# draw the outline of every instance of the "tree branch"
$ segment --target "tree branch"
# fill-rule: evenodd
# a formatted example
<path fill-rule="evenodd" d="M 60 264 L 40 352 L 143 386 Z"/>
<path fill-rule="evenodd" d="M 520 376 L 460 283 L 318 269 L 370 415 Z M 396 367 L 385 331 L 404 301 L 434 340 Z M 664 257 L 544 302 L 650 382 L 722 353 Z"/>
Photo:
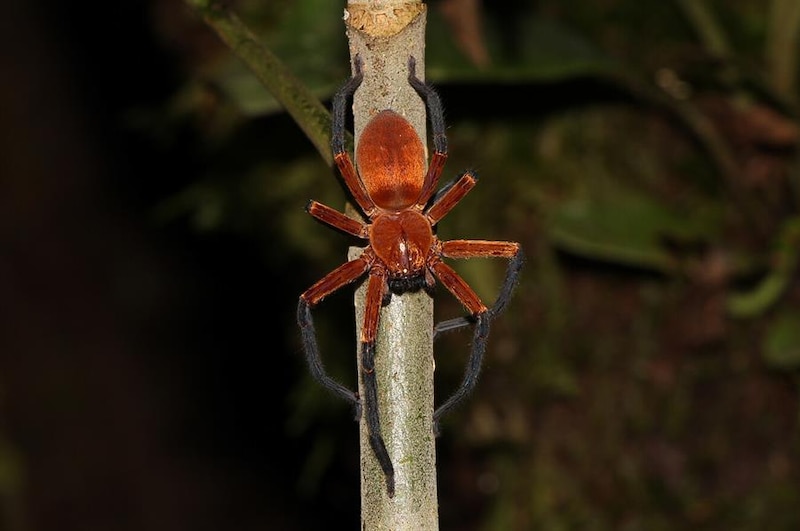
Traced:
<path fill-rule="evenodd" d="M 392 302 L 382 309 L 376 345 L 376 373 L 378 381 L 378 398 L 383 434 L 396 473 L 396 495 L 392 498 L 387 497 L 384 477 L 369 445 L 365 421 L 361 423 L 362 501 L 362 528 L 372 530 L 397 530 L 433 531 L 438 529 L 438 512 L 433 425 L 433 305 L 430 297 L 422 291 L 393 297 Z M 424 80 L 425 5 L 420 1 L 398 0 L 348 0 L 345 18 L 351 56 L 361 55 L 365 79 L 354 97 L 353 111 L 356 145 L 363 129 L 373 115 L 383 109 L 392 109 L 408 119 L 422 140 L 426 138 L 426 115 L 424 103 L 408 83 L 408 58 L 413 54 L 417 63 L 417 75 Z M 330 147 L 331 115 L 319 101 L 245 25 L 237 16 L 213 0 L 185 0 L 246 65 L 292 116 L 330 166 L 334 163 Z M 364 289 L 356 292 L 357 337 L 363 321 Z M 362 250 L 354 248 L 349 251 L 351 259 Z M 363 383 L 359 381 L 360 391 L 363 397 Z"/>
<path fill-rule="evenodd" d="M 435 461 L 435 438 L 432 427 L 433 397 L 433 302 L 424 291 L 392 297 L 391 303 L 382 309 L 376 347 L 376 368 L 379 409 L 383 436 L 395 469 L 396 493 L 392 499 L 387 496 L 383 474 L 370 448 L 365 421 L 361 424 L 362 502 L 362 529 L 427 531 L 438 529 L 438 510 Z M 354 123 L 356 146 L 365 125 L 380 110 L 391 109 L 407 118 L 421 138 L 426 140 L 426 115 L 424 103 L 408 82 L 408 58 L 413 55 L 416 59 L 418 76 L 424 76 L 425 5 L 421 2 L 397 1 L 369 2 L 349 0 L 345 15 L 351 57 L 360 56 L 363 62 L 364 81 L 354 96 Z M 356 318 L 359 335 L 363 319 L 364 289 L 356 293 Z"/>
<path fill-rule="evenodd" d="M 250 69 L 273 96 L 280 102 L 311 141 L 329 166 L 333 166 L 333 159 L 330 147 L 331 115 L 318 99 L 261 41 L 233 12 L 210 0 L 186 0 L 187 4 L 192 7 L 231 49 L 234 54 Z"/>

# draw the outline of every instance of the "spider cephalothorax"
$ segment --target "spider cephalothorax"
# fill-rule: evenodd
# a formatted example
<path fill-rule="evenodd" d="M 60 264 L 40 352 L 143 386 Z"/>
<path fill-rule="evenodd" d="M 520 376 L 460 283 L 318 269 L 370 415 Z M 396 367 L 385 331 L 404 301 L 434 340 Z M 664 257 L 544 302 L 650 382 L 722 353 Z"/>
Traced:
<path fill-rule="evenodd" d="M 461 385 L 433 414 L 435 432 L 441 416 L 467 395 L 476 383 L 489 331 L 489 321 L 504 308 L 516 283 L 523 259 L 518 242 L 479 240 L 438 240 L 434 227 L 476 184 L 477 178 L 468 171 L 433 196 L 447 156 L 447 149 L 441 103 L 437 94 L 416 76 L 414 57 L 409 58 L 409 83 L 425 99 L 432 128 L 434 153 L 426 171 L 424 145 L 408 121 L 393 110 L 380 111 L 370 120 L 362 132 L 356 152 L 357 172 L 344 145 L 345 104 L 363 80 L 360 60 L 356 56 L 354 76 L 336 93 L 333 102 L 332 147 L 336 164 L 353 199 L 366 218 L 366 222 L 355 220 L 336 210 L 315 201 L 308 202 L 307 211 L 318 220 L 368 243 L 360 256 L 340 266 L 312 286 L 300 296 L 297 315 L 310 372 L 325 387 L 353 404 L 360 415 L 363 406 L 371 446 L 385 475 L 389 496 L 394 494 L 394 470 L 381 434 L 377 403 L 377 386 L 374 368 L 375 344 L 381 307 L 393 294 L 432 288 L 437 280 L 457 298 L 470 315 L 437 324 L 436 332 L 475 324 L 471 353 Z M 368 277 L 363 324 L 359 338 L 360 370 L 364 388 L 363 405 L 359 395 L 333 379 L 325 372 L 318 349 L 311 310 L 328 295 L 366 276 Z M 501 257 L 511 260 L 496 303 L 489 309 L 468 285 L 442 258 L 461 258 Z"/>

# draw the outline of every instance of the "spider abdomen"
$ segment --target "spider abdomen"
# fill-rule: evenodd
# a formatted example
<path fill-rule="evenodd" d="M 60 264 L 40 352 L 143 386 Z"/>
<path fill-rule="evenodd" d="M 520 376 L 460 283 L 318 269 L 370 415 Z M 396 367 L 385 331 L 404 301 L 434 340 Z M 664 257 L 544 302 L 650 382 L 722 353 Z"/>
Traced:
<path fill-rule="evenodd" d="M 421 192 L 425 174 L 425 152 L 423 144 L 416 132 L 407 120 L 393 110 L 384 110 L 371 119 L 362 132 L 356 152 L 356 160 L 359 174 L 369 196 L 380 208 L 397 211 L 407 208 L 416 202 Z"/>
<path fill-rule="evenodd" d="M 423 272 L 426 266 L 427 255 L 433 244 L 433 235 L 431 226 L 424 214 L 411 210 L 397 212 L 388 212 L 378 215 L 372 223 L 370 240 L 374 253 L 383 263 L 390 277 L 414 276 Z"/>

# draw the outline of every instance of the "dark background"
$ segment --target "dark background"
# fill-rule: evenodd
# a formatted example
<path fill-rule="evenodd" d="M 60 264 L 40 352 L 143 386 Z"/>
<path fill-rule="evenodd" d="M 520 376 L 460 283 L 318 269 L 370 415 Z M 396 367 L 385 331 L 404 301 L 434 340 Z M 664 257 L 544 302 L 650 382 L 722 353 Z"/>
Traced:
<path fill-rule="evenodd" d="M 518 240 L 529 257 L 515 300 L 494 327 L 484 374 L 475 395 L 447 421 L 438 445 L 441 528 L 446 529 L 796 529 L 800 527 L 797 388 L 800 347 L 796 270 L 798 237 L 797 25 L 790 5 L 755 1 L 708 2 L 712 26 L 680 1 L 645 6 L 633 1 L 517 2 L 494 8 L 466 0 L 430 3 L 427 77 L 438 85 L 447 110 L 451 151 L 448 175 L 470 166 L 482 174 L 480 185 L 442 225 L 441 236 Z M 320 226 L 302 211 L 309 197 L 337 207 L 345 201 L 336 179 L 309 142 L 202 22 L 177 0 L 112 4 L 11 0 L 0 18 L 0 301 L 0 527 L 11 531 L 82 530 L 316 529 L 334 523 L 353 529 L 359 522 L 357 428 L 348 409 L 319 389 L 305 372 L 294 317 L 297 295 L 344 259 L 348 240 Z M 347 51 L 337 2 L 289 1 L 229 4 L 324 101 L 347 75 Z M 334 374 L 353 379 L 353 325 L 346 293 L 319 311 L 320 342 Z M 454 334 L 437 345 L 437 380 L 443 387 L 457 381 L 469 336 Z M 458 264 L 464 275 L 488 301 L 502 278 L 502 264 Z M 457 305 L 441 292 L 436 307 L 443 317 L 460 314 Z M 725 46 L 714 46 L 714 30 L 722 30 Z"/>

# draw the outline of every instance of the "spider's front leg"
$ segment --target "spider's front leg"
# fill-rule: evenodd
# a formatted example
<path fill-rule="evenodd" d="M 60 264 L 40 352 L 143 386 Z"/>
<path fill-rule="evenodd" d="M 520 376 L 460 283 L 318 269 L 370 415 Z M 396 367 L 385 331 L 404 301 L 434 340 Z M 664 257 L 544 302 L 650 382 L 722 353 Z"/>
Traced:
<path fill-rule="evenodd" d="M 470 357 L 461 383 L 454 393 L 440 406 L 435 411 L 433 416 L 434 430 L 438 435 L 440 418 L 454 407 L 474 389 L 479 376 L 490 328 L 490 321 L 505 307 L 516 284 L 523 260 L 520 244 L 513 242 L 474 240 L 453 240 L 442 243 L 442 256 L 453 258 L 481 258 L 502 257 L 510 260 L 505 279 L 497 300 L 492 308 L 487 308 L 477 295 L 461 277 L 449 266 L 440 260 L 434 262 L 431 266 L 436 277 L 462 304 L 470 312 L 470 318 L 457 318 L 437 325 L 437 330 L 444 324 L 451 324 L 450 328 L 458 328 L 474 322 L 475 326 Z"/>
<path fill-rule="evenodd" d="M 363 405 L 367 426 L 369 443 L 386 479 L 387 495 L 393 498 L 395 490 L 395 477 L 394 468 L 390 458 L 381 433 L 380 418 L 378 406 L 378 396 L 377 379 L 375 371 L 375 351 L 380 312 L 385 296 L 388 291 L 386 273 L 382 269 L 374 268 L 370 271 L 365 300 L 363 323 L 360 336 L 360 371 L 364 390 Z"/>
<path fill-rule="evenodd" d="M 355 407 L 357 420 L 361 415 L 361 405 L 358 395 L 328 375 L 321 358 L 317 341 L 311 310 L 327 296 L 364 275 L 369 270 L 369 262 L 362 258 L 357 258 L 342 265 L 324 277 L 301 295 L 298 302 L 297 317 L 301 333 L 302 343 L 310 373 L 323 386 L 336 395 L 351 403 Z"/>
<path fill-rule="evenodd" d="M 524 262 L 524 256 L 519 246 L 513 242 L 477 242 L 478 252 L 463 247 L 463 242 L 470 242 L 470 240 L 456 240 L 445 243 L 445 248 L 449 248 L 445 255 L 454 258 L 466 258 L 500 256 L 509 259 L 504 279 L 495 302 L 488 310 L 489 319 L 493 319 L 505 309 L 518 282 L 519 274 Z M 470 317 L 458 317 L 437 323 L 434 328 L 434 341 L 443 333 L 471 325 L 475 321 Z M 495 244 L 500 251 L 493 254 L 486 252 L 486 244 Z M 508 243 L 514 243 L 515 247 L 508 247 Z M 456 248 L 460 245 L 461 249 Z"/>
<path fill-rule="evenodd" d="M 463 240 L 457 240 L 445 243 L 444 255 L 451 258 L 500 257 L 509 259 L 509 263 L 503 283 L 498 296 L 492 307 L 488 310 L 490 318 L 494 318 L 505 309 L 518 280 L 519 273 L 524 261 L 519 245 L 514 242 L 494 242 Z M 434 226 L 457 205 L 477 183 L 477 178 L 472 172 L 466 172 L 457 179 L 444 186 L 436 195 L 425 213 Z M 460 317 L 444 321 L 436 324 L 434 330 L 434 340 L 443 332 L 460 328 L 470 325 L 475 320 L 467 317 Z M 470 245 L 463 242 L 475 242 Z"/>

